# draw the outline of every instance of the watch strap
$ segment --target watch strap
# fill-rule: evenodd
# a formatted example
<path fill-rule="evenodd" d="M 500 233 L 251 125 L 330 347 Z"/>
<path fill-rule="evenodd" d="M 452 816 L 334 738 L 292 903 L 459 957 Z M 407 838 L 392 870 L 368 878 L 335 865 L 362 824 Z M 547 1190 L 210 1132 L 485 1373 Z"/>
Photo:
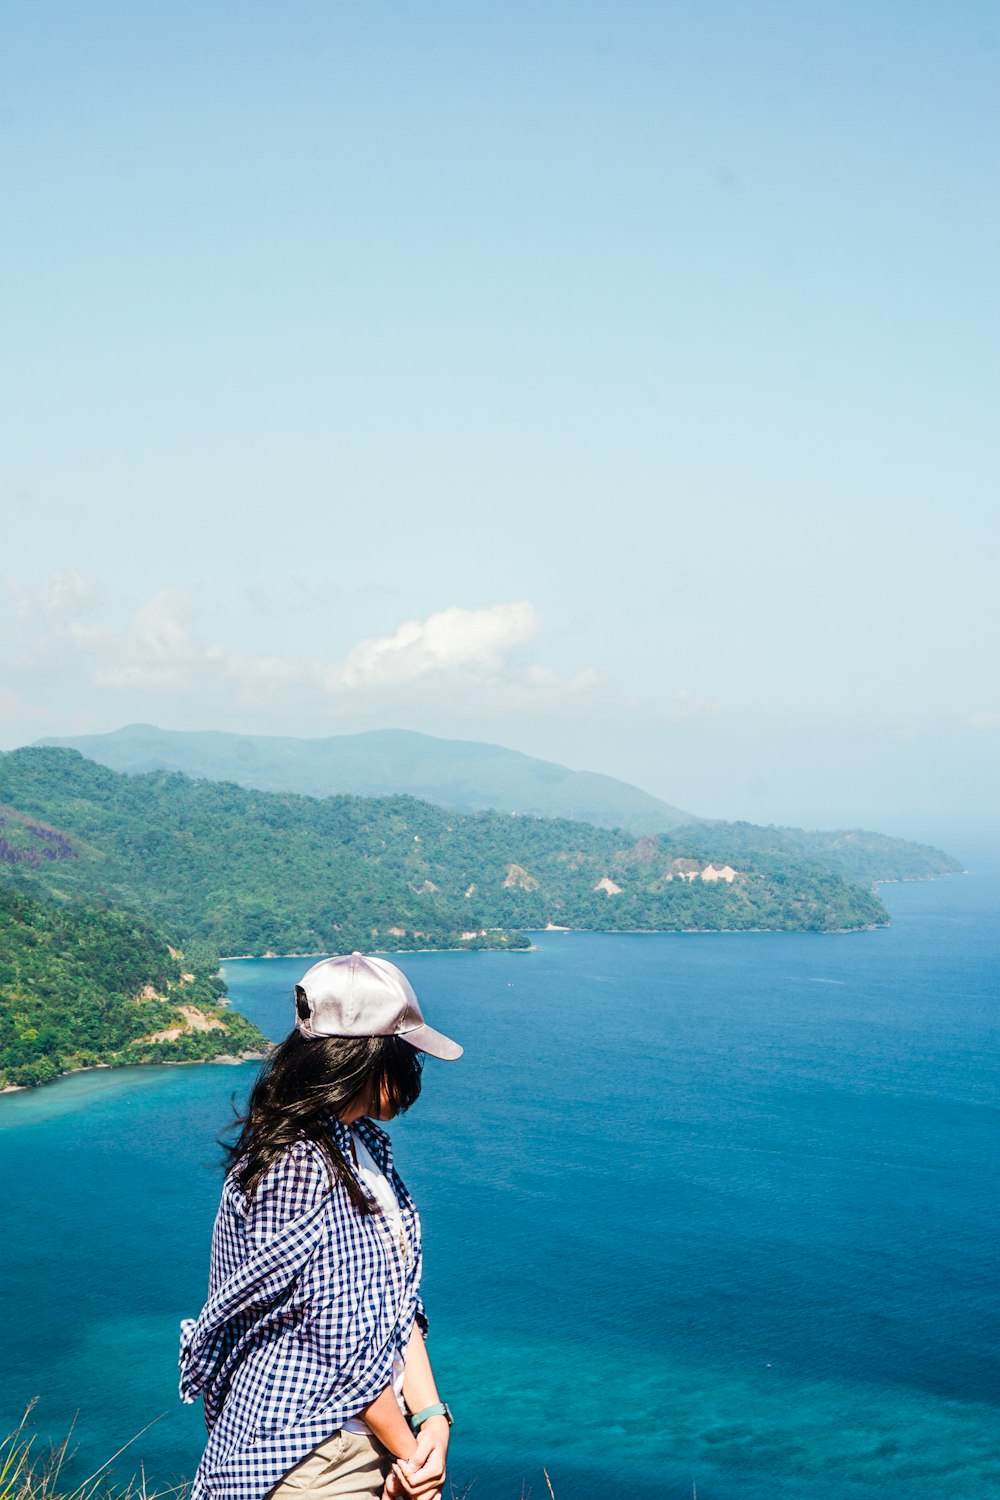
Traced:
<path fill-rule="evenodd" d="M 446 1402 L 437 1402 L 429 1405 L 410 1417 L 410 1424 L 415 1433 L 425 1421 L 434 1416 L 442 1415 L 446 1417 L 449 1426 L 453 1425 L 452 1414 Z"/>

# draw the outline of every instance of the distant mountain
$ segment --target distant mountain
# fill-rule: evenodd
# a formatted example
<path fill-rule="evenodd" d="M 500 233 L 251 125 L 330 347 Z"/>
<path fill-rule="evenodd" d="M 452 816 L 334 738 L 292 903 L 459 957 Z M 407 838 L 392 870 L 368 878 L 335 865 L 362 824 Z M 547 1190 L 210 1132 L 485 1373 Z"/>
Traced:
<path fill-rule="evenodd" d="M 69 747 L 111 769 L 132 774 L 153 771 L 178 771 L 189 777 L 231 782 L 265 791 L 292 792 L 319 797 L 340 794 L 364 796 L 409 795 L 463 812 L 486 810 L 563 818 L 650 836 L 701 821 L 695 815 L 668 804 L 634 786 L 602 774 L 577 771 L 492 744 L 446 739 L 395 729 L 311 739 L 226 733 L 169 731 L 138 723 L 107 734 L 47 738 L 38 744 Z"/>

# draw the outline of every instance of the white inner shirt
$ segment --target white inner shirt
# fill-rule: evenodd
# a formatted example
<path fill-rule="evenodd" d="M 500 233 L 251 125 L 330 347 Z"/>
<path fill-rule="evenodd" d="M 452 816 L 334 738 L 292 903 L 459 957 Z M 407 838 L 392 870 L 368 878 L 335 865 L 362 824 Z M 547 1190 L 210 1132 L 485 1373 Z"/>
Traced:
<path fill-rule="evenodd" d="M 394 1241 L 399 1248 L 400 1254 L 405 1256 L 405 1231 L 398 1201 L 391 1185 L 357 1132 L 352 1129 L 351 1133 L 359 1172 L 363 1182 L 382 1210 L 392 1231 Z M 398 1350 L 394 1357 L 391 1375 L 391 1385 L 401 1410 L 405 1414 L 403 1395 L 404 1361 Z M 366 1435 L 371 1432 L 369 1425 L 360 1418 L 344 1421 L 343 1430 Z"/>

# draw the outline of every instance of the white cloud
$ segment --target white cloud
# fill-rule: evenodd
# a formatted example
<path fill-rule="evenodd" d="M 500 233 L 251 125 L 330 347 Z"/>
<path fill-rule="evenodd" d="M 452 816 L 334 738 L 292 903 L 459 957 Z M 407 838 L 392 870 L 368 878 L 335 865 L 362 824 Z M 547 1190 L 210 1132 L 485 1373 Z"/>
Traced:
<path fill-rule="evenodd" d="M 34 588 L 8 579 L 4 591 L 16 633 L 16 650 L 7 649 L 8 663 L 55 682 L 66 667 L 96 688 L 119 698 L 210 698 L 220 707 L 325 705 L 325 713 L 343 717 L 359 711 L 392 714 L 416 703 L 466 716 L 524 710 L 567 700 L 579 700 L 601 689 L 601 679 L 588 668 L 564 677 L 527 653 L 535 648 L 543 621 L 534 606 L 525 600 L 472 609 L 453 606 L 398 626 L 391 634 L 360 641 L 339 658 L 319 656 L 312 658 L 249 651 L 203 638 L 198 627 L 198 596 L 192 588 L 169 588 L 151 596 L 127 616 L 117 615 L 88 574 L 65 572 Z"/>
<path fill-rule="evenodd" d="M 330 688 L 408 685 L 418 678 L 457 670 L 472 671 L 487 679 L 504 673 L 512 650 L 531 641 L 541 627 L 541 617 L 528 601 L 471 610 L 454 607 L 430 615 L 425 621 L 413 620 L 401 625 L 391 636 L 359 642 L 329 676 Z"/>

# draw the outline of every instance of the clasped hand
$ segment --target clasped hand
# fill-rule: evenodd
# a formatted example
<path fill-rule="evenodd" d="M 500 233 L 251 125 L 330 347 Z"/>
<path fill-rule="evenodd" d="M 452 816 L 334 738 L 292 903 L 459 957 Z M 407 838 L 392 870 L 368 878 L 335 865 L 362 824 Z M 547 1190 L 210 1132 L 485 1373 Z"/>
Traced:
<path fill-rule="evenodd" d="M 446 1472 L 447 1438 L 425 1426 L 417 1437 L 416 1446 L 408 1459 L 395 1461 L 385 1481 L 382 1500 L 395 1500 L 399 1497 L 412 1497 L 416 1500 L 439 1500 Z"/>

